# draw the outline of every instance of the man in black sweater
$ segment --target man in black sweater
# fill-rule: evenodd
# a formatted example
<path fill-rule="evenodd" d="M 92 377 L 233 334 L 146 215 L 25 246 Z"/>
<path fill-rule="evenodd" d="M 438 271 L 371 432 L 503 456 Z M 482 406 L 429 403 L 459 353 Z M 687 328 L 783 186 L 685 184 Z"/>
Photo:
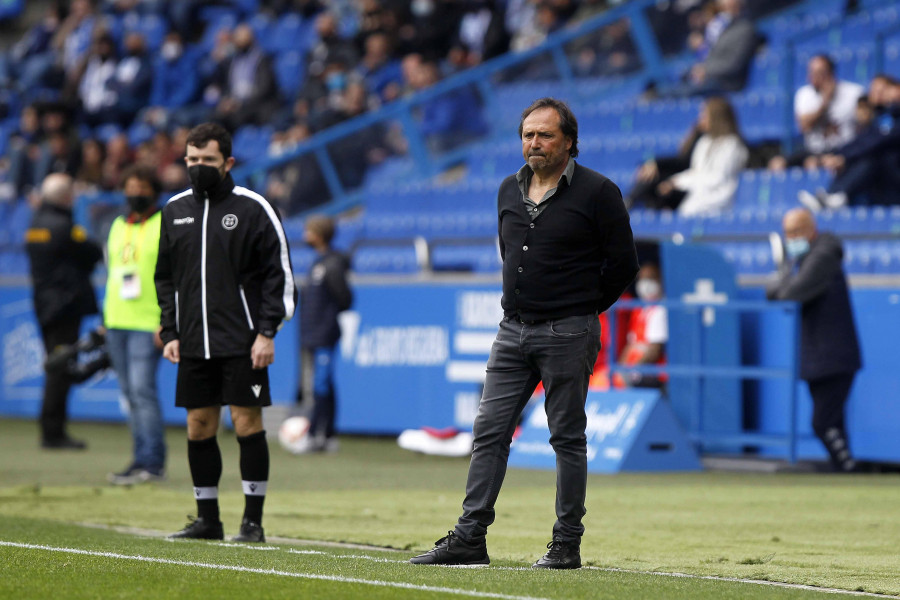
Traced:
<path fill-rule="evenodd" d="M 783 223 L 787 259 L 779 273 L 779 277 L 767 287 L 767 298 L 775 300 L 793 300 L 801 304 L 800 378 L 806 379 L 813 402 L 812 427 L 829 453 L 834 471 L 853 472 L 858 468 L 851 454 L 845 426 L 844 409 L 856 373 L 861 367 L 861 355 L 846 280 L 842 266 L 843 251 L 840 240 L 830 233 L 817 232 L 815 220 L 809 210 L 797 208 L 786 213 Z"/>
<path fill-rule="evenodd" d="M 498 217 L 503 279 L 502 307 L 505 313 L 488 361 L 484 390 L 474 428 L 475 439 L 462 515 L 456 526 L 428 552 L 410 559 L 413 564 L 489 564 L 485 536 L 495 516 L 494 506 L 505 474 L 512 436 L 521 413 L 540 380 L 544 383 L 551 444 L 557 455 L 557 518 L 548 552 L 533 565 L 538 568 L 579 568 L 587 473 L 585 403 L 591 371 L 600 348 L 599 314 L 609 308 L 637 275 L 638 262 L 628 215 L 618 187 L 603 175 L 575 163 L 578 139 L 577 121 L 565 102 L 543 97 L 524 110 L 519 129 L 526 166 L 502 182 L 498 196 Z"/>
<path fill-rule="evenodd" d="M 48 355 L 57 347 L 77 343 L 82 317 L 97 313 L 97 304 L 90 276 L 103 255 L 100 245 L 88 237 L 84 228 L 74 224 L 72 210 L 75 197 L 72 177 L 61 173 L 52 173 L 45 178 L 41 187 L 41 202 L 25 235 L 26 247 L 30 262 L 35 313 L 41 329 L 42 338 Z M 67 401 L 72 380 L 68 373 L 48 370 L 45 379 L 40 420 L 43 448 L 81 450 L 87 446 L 83 441 L 71 438 L 66 431 Z"/>

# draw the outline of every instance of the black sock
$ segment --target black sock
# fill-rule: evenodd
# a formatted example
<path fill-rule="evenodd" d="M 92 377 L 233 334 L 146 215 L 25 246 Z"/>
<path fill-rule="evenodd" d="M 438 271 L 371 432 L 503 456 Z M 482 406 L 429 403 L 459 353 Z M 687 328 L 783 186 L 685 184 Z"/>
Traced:
<path fill-rule="evenodd" d="M 245 437 L 237 437 L 240 447 L 240 466 L 243 489 L 245 496 L 245 509 L 243 518 L 258 524 L 262 523 L 262 515 L 269 473 L 269 452 L 264 430 Z"/>
<path fill-rule="evenodd" d="M 218 500 L 218 485 L 222 470 L 222 463 L 221 454 L 215 436 L 202 440 L 188 440 L 188 459 L 194 487 L 194 495 L 197 503 L 198 517 L 214 523 L 220 520 Z"/>

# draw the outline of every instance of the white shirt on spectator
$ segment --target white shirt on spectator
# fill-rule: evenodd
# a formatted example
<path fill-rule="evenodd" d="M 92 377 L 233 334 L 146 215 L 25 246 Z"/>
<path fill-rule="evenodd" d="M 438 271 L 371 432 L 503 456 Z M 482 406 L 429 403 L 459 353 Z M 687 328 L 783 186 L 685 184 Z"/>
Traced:
<path fill-rule="evenodd" d="M 744 169 L 748 158 L 748 150 L 738 135 L 726 135 L 714 138 L 704 134 L 697 142 L 691 156 L 689 169 L 672 176 L 672 182 L 676 188 L 688 192 L 678 208 L 678 213 L 683 216 L 714 215 L 730 208 L 738 185 L 740 172 Z"/>
<path fill-rule="evenodd" d="M 647 312 L 644 336 L 647 343 L 651 344 L 658 343 L 665 344 L 668 340 L 667 309 L 662 306 L 650 306 L 646 308 Z"/>
<path fill-rule="evenodd" d="M 804 135 L 804 145 L 806 150 L 814 154 L 821 154 L 835 149 L 851 141 L 855 134 L 855 111 L 859 97 L 864 94 L 864 88 L 858 84 L 846 81 L 837 81 L 834 96 L 828 111 L 827 123 L 819 123 Z M 823 101 L 821 94 L 814 89 L 812 85 L 806 84 L 795 93 L 794 110 L 796 118 L 819 111 Z"/>

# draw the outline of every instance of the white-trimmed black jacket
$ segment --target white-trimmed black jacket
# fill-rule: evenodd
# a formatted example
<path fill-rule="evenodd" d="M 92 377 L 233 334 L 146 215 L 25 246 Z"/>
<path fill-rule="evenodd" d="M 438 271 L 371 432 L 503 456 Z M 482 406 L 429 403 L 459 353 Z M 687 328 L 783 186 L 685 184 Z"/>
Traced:
<path fill-rule="evenodd" d="M 179 339 L 181 356 L 205 359 L 248 355 L 257 333 L 273 337 L 282 324 L 293 316 L 297 298 L 287 240 L 278 214 L 265 198 L 248 189 L 236 185 L 228 173 L 223 181 L 207 193 L 197 193 L 190 189 L 172 197 L 163 209 L 159 252 L 154 281 L 161 310 L 162 339 L 165 343 Z"/>

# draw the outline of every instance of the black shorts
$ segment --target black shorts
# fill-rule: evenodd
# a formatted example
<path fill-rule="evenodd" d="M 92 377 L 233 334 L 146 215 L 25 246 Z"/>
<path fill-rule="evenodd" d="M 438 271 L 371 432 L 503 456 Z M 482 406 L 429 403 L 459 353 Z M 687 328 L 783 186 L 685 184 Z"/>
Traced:
<path fill-rule="evenodd" d="M 182 357 L 178 365 L 176 388 L 176 406 L 190 409 L 226 405 L 261 407 L 272 405 L 267 368 L 253 370 L 250 356 L 238 357 L 203 359 Z"/>

